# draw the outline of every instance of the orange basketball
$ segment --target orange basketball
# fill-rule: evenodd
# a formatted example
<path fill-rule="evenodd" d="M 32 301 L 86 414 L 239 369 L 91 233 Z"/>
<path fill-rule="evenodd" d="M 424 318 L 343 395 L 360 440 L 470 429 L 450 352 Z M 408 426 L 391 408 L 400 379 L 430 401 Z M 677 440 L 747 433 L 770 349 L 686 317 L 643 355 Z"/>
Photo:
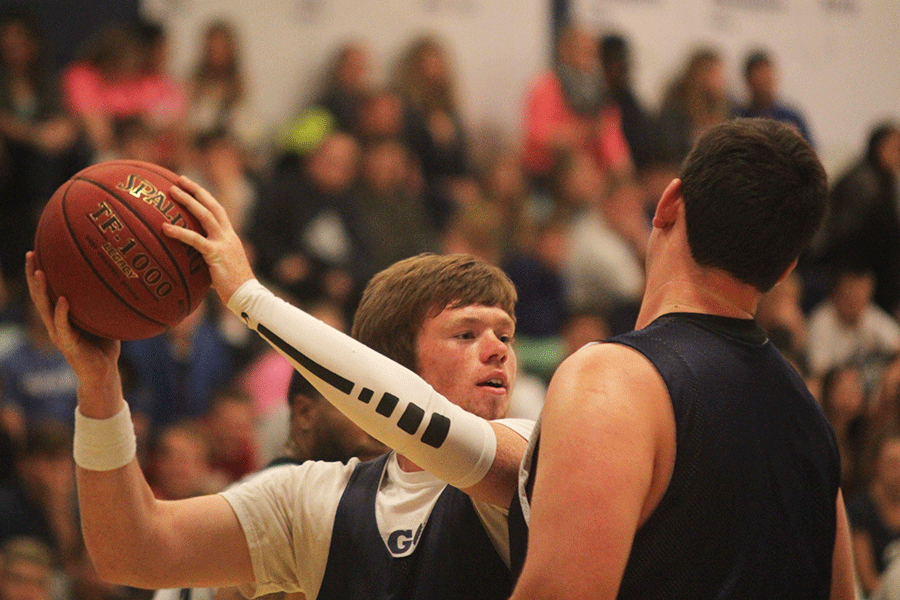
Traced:
<path fill-rule="evenodd" d="M 168 222 L 204 233 L 196 219 L 169 195 L 168 190 L 179 177 L 165 168 L 143 161 L 113 160 L 91 166 L 76 174 L 56 191 L 44 209 L 36 232 L 35 247 L 37 267 L 45 272 L 52 301 L 63 295 L 70 303 L 70 321 L 83 331 L 103 338 L 129 340 L 151 337 L 178 323 L 196 309 L 210 287 L 210 275 L 203 257 L 192 248 L 162 233 L 162 223 Z"/>

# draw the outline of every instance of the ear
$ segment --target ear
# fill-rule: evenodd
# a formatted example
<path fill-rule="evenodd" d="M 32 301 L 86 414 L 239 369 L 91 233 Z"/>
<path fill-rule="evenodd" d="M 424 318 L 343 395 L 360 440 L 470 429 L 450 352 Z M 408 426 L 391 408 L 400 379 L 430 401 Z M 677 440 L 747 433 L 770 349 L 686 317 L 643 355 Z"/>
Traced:
<path fill-rule="evenodd" d="M 668 227 L 674 223 L 678 214 L 679 208 L 683 201 L 682 196 L 682 184 L 680 179 L 677 178 L 672 180 L 664 191 L 657 205 L 653 220 L 653 226 L 657 228 L 663 229 Z"/>
<path fill-rule="evenodd" d="M 779 278 L 775 285 L 777 285 L 783 282 L 797 266 L 799 258 L 795 258 Z"/>
<path fill-rule="evenodd" d="M 292 405 L 292 420 L 302 431 L 307 431 L 313 428 L 315 419 L 314 413 L 314 409 L 316 405 L 316 401 L 312 398 L 304 394 L 297 394 L 291 399 Z"/>

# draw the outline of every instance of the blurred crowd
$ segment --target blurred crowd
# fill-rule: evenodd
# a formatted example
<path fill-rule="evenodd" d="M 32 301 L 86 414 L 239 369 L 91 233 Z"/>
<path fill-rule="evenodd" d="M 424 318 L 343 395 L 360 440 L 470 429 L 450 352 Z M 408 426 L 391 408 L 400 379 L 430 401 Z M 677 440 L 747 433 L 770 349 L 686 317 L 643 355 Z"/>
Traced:
<path fill-rule="evenodd" d="M 227 19 L 208 23 L 193 67 L 183 80 L 169 73 L 166 28 L 148 21 L 99 29 L 76 60 L 57 73 L 46 62 L 47 33 L 25 9 L 0 16 L 0 431 L 0 600 L 150 597 L 145 593 L 100 583 L 85 554 L 77 519 L 71 440 L 77 383 L 28 303 L 21 272 L 41 210 L 56 188 L 79 169 L 103 160 L 122 158 L 152 161 L 197 180 L 225 206 L 250 255 L 257 275 L 285 298 L 345 332 L 363 287 L 373 274 L 398 260 L 422 252 L 470 252 L 502 267 L 516 284 L 520 375 L 510 416 L 536 417 L 549 376 L 564 357 L 585 343 L 631 329 L 643 289 L 643 255 L 656 202 L 696 138 L 713 123 L 737 117 L 766 117 L 788 122 L 815 145 L 802 111 L 781 99 L 777 58 L 761 48 L 745 57 L 741 90 L 728 89 L 726 65 L 716 47 L 697 47 L 659 99 L 640 99 L 631 86 L 630 47 L 625 37 L 569 25 L 557 33 L 553 63 L 535 77 L 521 108 L 522 136 L 513 143 L 474 135 L 459 107 L 459 82 L 450 48 L 427 32 L 407 41 L 384 80 L 375 78 L 376 57 L 364 38 L 349 40 L 334 51 L 307 103 L 275 132 L 267 132 L 253 115 L 240 37 Z M 757 319 L 821 402 L 839 442 L 861 588 L 869 594 L 890 574 L 900 535 L 900 132 L 897 123 L 876 124 L 856 163 L 833 177 L 829 218 L 792 276 L 765 297 Z M 120 366 L 139 437 L 139 459 L 158 498 L 183 498 L 221 489 L 275 461 L 340 460 L 381 449 L 330 412 L 313 389 L 291 380 L 292 367 L 212 298 L 185 321 L 157 338 L 123 343 Z"/>

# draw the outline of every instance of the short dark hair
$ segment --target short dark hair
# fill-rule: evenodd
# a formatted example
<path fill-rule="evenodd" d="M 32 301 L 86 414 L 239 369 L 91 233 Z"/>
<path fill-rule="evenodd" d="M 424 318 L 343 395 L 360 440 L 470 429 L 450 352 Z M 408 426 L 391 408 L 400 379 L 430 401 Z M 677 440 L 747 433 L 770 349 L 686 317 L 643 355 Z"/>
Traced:
<path fill-rule="evenodd" d="M 296 396 L 300 395 L 314 399 L 322 398 L 322 394 L 318 390 L 311 382 L 298 371 L 293 370 L 288 386 L 287 395 L 288 404 L 292 406 L 293 400 Z"/>
<path fill-rule="evenodd" d="M 471 255 L 461 254 L 441 255 L 426 253 L 399 261 L 374 276 L 366 287 L 354 317 L 351 334 L 354 338 L 413 371 L 418 372 L 416 345 L 419 331 L 426 318 L 448 307 L 459 307 L 477 304 L 501 308 L 515 321 L 514 309 L 517 297 L 514 285 L 501 269 Z"/>
<path fill-rule="evenodd" d="M 815 152 L 805 140 L 790 127 L 769 119 L 736 119 L 712 127 L 700 138 L 684 162 L 681 177 L 686 219 L 688 241 L 694 260 L 702 266 L 721 268 L 736 278 L 764 292 L 769 290 L 807 246 L 823 218 L 827 203 L 827 175 Z"/>

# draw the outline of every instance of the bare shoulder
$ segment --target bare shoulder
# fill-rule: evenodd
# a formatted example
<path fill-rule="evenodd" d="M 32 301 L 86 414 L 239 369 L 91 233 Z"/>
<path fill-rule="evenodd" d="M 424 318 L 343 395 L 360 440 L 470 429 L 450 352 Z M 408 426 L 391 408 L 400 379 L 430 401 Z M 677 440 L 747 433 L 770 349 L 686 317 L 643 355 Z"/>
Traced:
<path fill-rule="evenodd" d="M 570 355 L 564 362 L 571 362 L 576 364 L 582 361 L 594 361 L 598 359 L 603 359 L 603 361 L 596 361 L 604 363 L 612 360 L 631 361 L 638 363 L 643 363 L 652 368 L 652 366 L 645 356 L 629 346 L 619 343 L 598 342 L 586 345 Z"/>
<path fill-rule="evenodd" d="M 601 438 L 622 443 L 625 447 L 651 440 L 651 452 L 673 453 L 674 417 L 668 390 L 660 374 L 645 356 L 632 348 L 618 344 L 595 344 L 581 349 L 566 359 L 555 372 L 548 389 L 542 417 L 542 432 L 564 432 L 564 438 L 581 437 L 586 440 Z"/>
<path fill-rule="evenodd" d="M 643 523 L 653 511 L 667 488 L 675 458 L 675 421 L 668 390 L 659 372 L 643 354 L 627 346 L 609 343 L 584 347 L 566 359 L 553 375 L 542 414 L 541 457 L 547 469 L 553 469 L 567 477 L 579 472 L 590 480 L 590 473 L 603 472 L 604 476 L 582 486 L 587 497 L 597 498 L 610 489 L 623 491 L 629 485 L 630 506 L 634 509 L 632 527 Z M 559 483 L 565 489 L 572 489 L 570 484 Z"/>
<path fill-rule="evenodd" d="M 560 365 L 555 373 L 548 389 L 548 401 L 563 397 L 579 398 L 585 395 L 600 394 L 614 400 L 619 396 L 616 392 L 625 393 L 629 391 L 642 390 L 641 397 L 659 396 L 663 399 L 668 399 L 666 388 L 657 370 L 643 354 L 625 345 L 612 343 L 600 343 L 586 346 L 571 355 Z"/>

